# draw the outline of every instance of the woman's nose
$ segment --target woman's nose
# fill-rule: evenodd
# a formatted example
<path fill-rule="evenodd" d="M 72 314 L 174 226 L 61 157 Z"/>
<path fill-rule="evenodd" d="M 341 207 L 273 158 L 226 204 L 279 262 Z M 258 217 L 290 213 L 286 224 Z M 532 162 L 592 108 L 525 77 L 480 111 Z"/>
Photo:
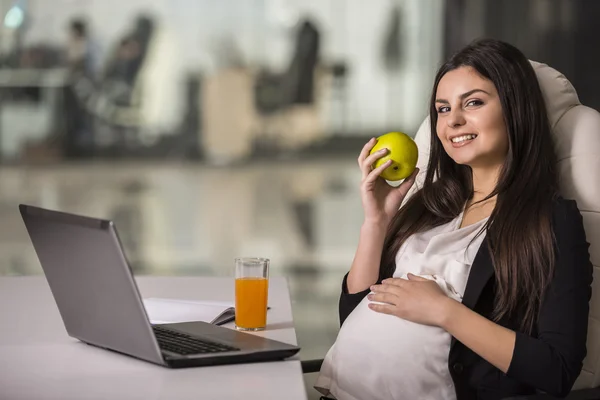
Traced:
<path fill-rule="evenodd" d="M 447 118 L 448 127 L 453 128 L 459 127 L 465 124 L 465 120 L 461 110 L 452 110 L 450 115 L 448 119 Z"/>

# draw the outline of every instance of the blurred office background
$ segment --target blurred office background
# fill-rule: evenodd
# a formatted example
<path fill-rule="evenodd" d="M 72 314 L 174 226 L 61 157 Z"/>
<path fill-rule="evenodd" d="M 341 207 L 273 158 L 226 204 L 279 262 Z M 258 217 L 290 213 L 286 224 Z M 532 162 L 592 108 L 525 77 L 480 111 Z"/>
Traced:
<path fill-rule="evenodd" d="M 342 276 L 351 264 L 362 218 L 356 157 L 366 139 L 396 129 L 413 135 L 426 115 L 431 83 L 437 67 L 446 57 L 476 37 L 488 36 L 504 39 L 520 47 L 528 57 L 559 69 L 573 82 L 584 104 L 600 109 L 600 41 L 596 33 L 600 2 L 587 0 L 241 0 L 0 0 L 0 275 L 23 275 L 43 273 L 18 215 L 17 204 L 26 203 L 115 220 L 135 274 L 231 276 L 234 256 L 252 255 L 272 258 L 272 274 L 289 278 L 298 338 L 304 359 L 322 357 L 335 339 L 338 327 L 337 304 Z"/>

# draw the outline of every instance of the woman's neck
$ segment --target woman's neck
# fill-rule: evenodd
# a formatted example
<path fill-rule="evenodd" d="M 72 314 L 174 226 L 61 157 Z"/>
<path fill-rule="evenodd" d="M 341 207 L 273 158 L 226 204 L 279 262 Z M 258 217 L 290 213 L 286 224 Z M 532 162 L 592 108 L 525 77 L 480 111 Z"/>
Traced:
<path fill-rule="evenodd" d="M 496 167 L 480 168 L 472 168 L 473 188 L 474 192 L 472 202 L 476 202 L 484 199 L 491 193 L 492 193 L 496 186 L 500 172 L 501 165 Z"/>
<path fill-rule="evenodd" d="M 473 178 L 473 188 L 474 190 L 473 197 L 467 201 L 463 218 L 461 223 L 461 227 L 467 226 L 490 216 L 495 208 L 497 196 L 494 196 L 484 201 L 483 200 L 492 193 L 495 188 L 498 179 L 500 168 L 472 168 Z"/>

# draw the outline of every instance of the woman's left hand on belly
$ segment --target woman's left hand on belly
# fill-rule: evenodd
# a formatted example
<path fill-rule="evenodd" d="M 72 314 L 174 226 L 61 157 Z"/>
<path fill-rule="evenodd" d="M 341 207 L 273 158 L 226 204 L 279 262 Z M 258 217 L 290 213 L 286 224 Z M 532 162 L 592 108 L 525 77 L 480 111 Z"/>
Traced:
<path fill-rule="evenodd" d="M 445 294 L 435 281 L 408 274 L 408 279 L 396 278 L 390 278 L 382 281 L 382 284 L 370 286 L 372 293 L 367 296 L 370 301 L 384 303 L 380 304 L 369 303 L 369 308 L 377 312 L 392 315 L 419 324 L 437 326 L 441 326 L 451 308 L 451 302 L 456 302 Z"/>

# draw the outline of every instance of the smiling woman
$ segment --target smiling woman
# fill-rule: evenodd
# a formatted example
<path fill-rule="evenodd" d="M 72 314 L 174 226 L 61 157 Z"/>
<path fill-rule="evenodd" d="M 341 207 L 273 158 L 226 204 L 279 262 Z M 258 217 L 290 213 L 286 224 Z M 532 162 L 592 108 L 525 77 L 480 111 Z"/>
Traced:
<path fill-rule="evenodd" d="M 325 359 L 315 386 L 325 395 L 342 399 L 497 399 L 541 391 L 561 397 L 569 392 L 581 370 L 586 348 L 592 269 L 582 218 L 575 201 L 563 199 L 558 192 L 556 162 L 546 108 L 535 72 L 526 57 L 514 46 L 495 40 L 483 40 L 472 43 L 449 59 L 437 72 L 430 104 L 431 135 L 430 156 L 423 186 L 399 208 L 414 181 L 414 174 L 394 189 L 379 176 L 383 169 L 370 167 L 382 154 L 368 154 L 375 142 L 366 143 L 358 159 L 362 174 L 361 195 L 365 218 L 353 264 L 343 281 L 340 302 L 341 331 Z"/>
<path fill-rule="evenodd" d="M 498 167 L 504 162 L 508 149 L 508 137 L 499 95 L 493 83 L 489 80 L 482 77 L 473 67 L 463 66 L 445 74 L 438 85 L 435 103 L 437 108 L 437 134 L 446 152 L 456 163 L 480 167 Z"/>

